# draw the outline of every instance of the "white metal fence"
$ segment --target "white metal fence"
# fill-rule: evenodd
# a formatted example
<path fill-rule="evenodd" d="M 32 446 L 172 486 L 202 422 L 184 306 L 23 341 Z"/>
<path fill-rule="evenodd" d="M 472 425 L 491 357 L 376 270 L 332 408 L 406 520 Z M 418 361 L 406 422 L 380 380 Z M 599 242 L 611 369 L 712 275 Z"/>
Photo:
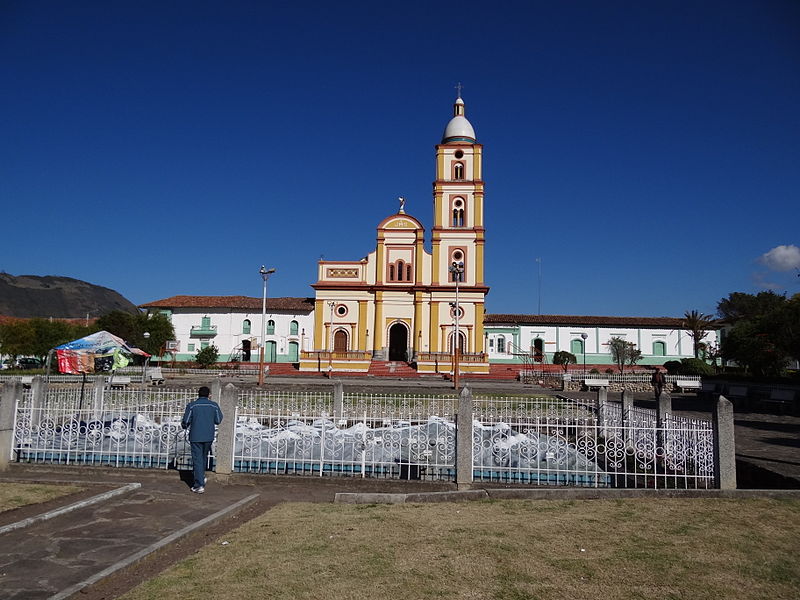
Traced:
<path fill-rule="evenodd" d="M 475 481 L 544 485 L 567 485 L 600 487 L 705 488 L 714 486 L 714 449 L 711 422 L 664 415 L 659 423 L 653 410 L 633 408 L 624 415 L 620 404 L 552 398 L 516 398 L 471 397 L 472 422 L 460 423 L 456 418 L 462 397 L 440 396 L 271 392 L 238 390 L 234 414 L 227 414 L 221 430 L 231 440 L 229 461 L 234 472 L 325 476 L 329 475 L 449 481 L 456 480 L 456 441 L 459 430 L 472 437 L 472 477 Z M 166 390 L 159 388 L 120 390 L 50 388 L 44 398 L 35 399 L 31 390 L 23 390 L 16 406 L 12 461 L 145 468 L 191 468 L 190 448 L 179 422 L 186 403 L 195 397 L 194 390 Z"/>
<path fill-rule="evenodd" d="M 168 391 L 148 389 L 136 390 L 106 391 L 89 388 L 83 391 L 73 388 L 52 388 L 41 403 L 36 403 L 30 390 L 25 390 L 16 407 L 14 438 L 11 459 L 20 462 L 146 468 L 187 468 L 191 463 L 189 444 L 180 422 L 186 402 L 196 396 L 192 390 Z"/>

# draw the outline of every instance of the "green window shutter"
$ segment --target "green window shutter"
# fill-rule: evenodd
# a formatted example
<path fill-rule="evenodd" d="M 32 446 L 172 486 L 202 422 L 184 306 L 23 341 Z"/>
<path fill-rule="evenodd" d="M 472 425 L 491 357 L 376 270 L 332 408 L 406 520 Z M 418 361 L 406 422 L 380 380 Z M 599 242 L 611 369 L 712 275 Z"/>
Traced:
<path fill-rule="evenodd" d="M 290 324 L 290 335 L 297 335 L 298 331 L 299 325 L 297 321 L 293 320 Z"/>
<path fill-rule="evenodd" d="M 266 333 L 270 335 L 274 335 L 275 331 L 275 324 L 274 320 L 269 320 L 267 323 L 267 329 Z"/>
<path fill-rule="evenodd" d="M 250 320 L 246 319 L 243 322 L 242 329 L 242 333 L 245 334 L 250 334 L 251 332 L 251 324 Z"/>
<path fill-rule="evenodd" d="M 571 342 L 571 347 L 570 352 L 576 355 L 584 353 L 583 340 L 577 339 L 572 339 Z"/>
<path fill-rule="evenodd" d="M 202 329 L 209 329 L 211 325 L 211 321 L 210 317 L 205 316 L 201 318 L 201 325 Z"/>

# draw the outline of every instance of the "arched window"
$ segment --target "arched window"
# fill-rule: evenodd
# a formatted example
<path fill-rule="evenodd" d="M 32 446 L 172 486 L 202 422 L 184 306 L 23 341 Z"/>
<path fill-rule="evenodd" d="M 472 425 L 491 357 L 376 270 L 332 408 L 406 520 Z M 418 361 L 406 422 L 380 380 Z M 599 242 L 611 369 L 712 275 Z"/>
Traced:
<path fill-rule="evenodd" d="M 390 263 L 389 268 L 389 281 L 394 281 L 395 279 L 395 265 Z"/>
<path fill-rule="evenodd" d="M 245 319 L 242 324 L 242 333 L 245 334 L 250 334 L 251 332 L 251 322 L 249 319 Z"/>
<path fill-rule="evenodd" d="M 497 345 L 496 345 L 498 354 L 499 353 L 504 353 L 506 352 L 505 341 L 505 337 L 501 335 L 497 337 Z"/>
<path fill-rule="evenodd" d="M 653 356 L 666 356 L 666 343 L 663 341 L 655 341 L 653 344 Z"/>
<path fill-rule="evenodd" d="M 290 335 L 297 335 L 298 333 L 299 325 L 297 321 L 293 320 L 290 324 Z"/>
<path fill-rule="evenodd" d="M 572 339 L 571 342 L 571 347 L 570 352 L 576 355 L 584 353 L 584 344 L 582 339 Z"/>
<path fill-rule="evenodd" d="M 454 173 L 454 179 L 459 180 L 464 180 L 464 164 L 460 162 L 456 162 L 454 165 L 453 175 Z"/>
<path fill-rule="evenodd" d="M 452 227 L 461 227 L 465 226 L 465 208 L 463 200 L 461 198 L 457 198 L 453 201 L 452 218 Z"/>
<path fill-rule="evenodd" d="M 403 281 L 404 274 L 405 270 L 405 265 L 404 261 L 400 260 L 398 260 L 396 265 L 397 279 L 399 281 Z"/>
<path fill-rule="evenodd" d="M 267 327 L 266 332 L 269 335 L 274 335 L 275 331 L 275 321 L 270 319 L 267 323 Z"/>
<path fill-rule="evenodd" d="M 411 281 L 413 280 L 412 273 L 412 267 L 409 263 L 406 267 L 406 275 L 407 273 L 406 279 L 407 281 Z"/>

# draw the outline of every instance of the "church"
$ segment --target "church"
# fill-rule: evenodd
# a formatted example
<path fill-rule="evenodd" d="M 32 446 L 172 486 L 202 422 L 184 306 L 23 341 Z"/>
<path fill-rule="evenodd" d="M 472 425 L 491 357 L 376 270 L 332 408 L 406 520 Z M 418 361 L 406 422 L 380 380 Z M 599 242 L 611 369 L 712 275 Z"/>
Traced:
<path fill-rule="evenodd" d="M 364 259 L 353 261 L 319 261 L 315 291 L 313 349 L 301 352 L 300 371 L 343 371 L 366 372 L 372 360 L 404 361 L 414 363 L 419 373 L 444 373 L 452 371 L 453 351 L 457 346 L 462 373 L 488 373 L 489 366 L 484 349 L 485 338 L 483 329 L 485 299 L 488 289 L 484 280 L 484 184 L 482 170 L 482 147 L 476 140 L 474 129 L 465 114 L 465 103 L 459 95 L 454 104 L 453 113 L 435 150 L 434 210 L 429 253 L 425 248 L 425 229 L 417 218 L 405 212 L 404 199 L 400 198 L 398 212 L 388 216 L 377 225 L 377 245 Z"/>
<path fill-rule="evenodd" d="M 484 190 L 482 150 L 459 93 L 439 144 L 435 148 L 435 179 L 433 183 L 433 219 L 428 252 L 424 228 L 419 219 L 405 212 L 405 199 L 399 198 L 398 211 L 377 223 L 376 247 L 360 260 L 341 261 L 319 260 L 313 298 L 269 298 L 266 319 L 262 323 L 261 299 L 241 296 L 177 296 L 141 305 L 147 312 L 164 314 L 173 321 L 176 335 L 171 358 L 192 361 L 197 350 L 213 344 L 220 350 L 219 362 L 256 362 L 263 344 L 266 363 L 290 363 L 304 372 L 341 373 L 366 373 L 380 363 L 409 364 L 419 375 L 452 374 L 457 353 L 460 374 L 481 376 L 490 372 L 490 365 L 534 366 L 551 363 L 554 353 L 564 351 L 575 355 L 579 363 L 597 366 L 613 364 L 608 343 L 612 337 L 633 342 L 642 353 L 641 365 L 656 365 L 693 356 L 692 338 L 680 318 L 485 314 L 485 299 L 489 290 L 484 277 Z M 718 331 L 710 331 L 706 343 L 718 344 Z"/>

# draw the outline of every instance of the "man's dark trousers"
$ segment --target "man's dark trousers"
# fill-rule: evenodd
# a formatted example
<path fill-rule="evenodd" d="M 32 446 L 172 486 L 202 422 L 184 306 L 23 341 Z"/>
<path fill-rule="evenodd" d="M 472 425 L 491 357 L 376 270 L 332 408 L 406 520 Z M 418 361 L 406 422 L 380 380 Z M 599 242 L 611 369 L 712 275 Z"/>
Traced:
<path fill-rule="evenodd" d="M 194 487 L 203 487 L 205 484 L 205 471 L 208 465 L 208 459 L 211 452 L 213 442 L 209 441 L 205 442 L 198 442 L 190 441 L 193 469 Z"/>

